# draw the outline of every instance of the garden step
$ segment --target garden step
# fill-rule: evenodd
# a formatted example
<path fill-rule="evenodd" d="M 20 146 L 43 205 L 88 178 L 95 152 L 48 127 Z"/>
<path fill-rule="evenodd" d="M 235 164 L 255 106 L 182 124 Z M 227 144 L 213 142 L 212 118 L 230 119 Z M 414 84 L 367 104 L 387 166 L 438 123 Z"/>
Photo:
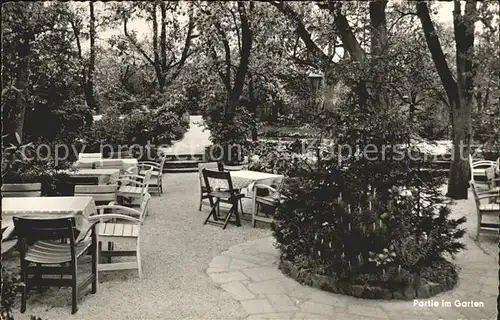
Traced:
<path fill-rule="evenodd" d="M 171 168 L 197 168 L 200 161 L 198 160 L 175 160 L 173 161 L 166 161 L 165 163 L 165 167 L 170 169 Z"/>
<path fill-rule="evenodd" d="M 197 167 L 193 167 L 191 168 L 165 168 L 164 171 L 166 173 L 181 173 L 194 172 L 198 172 L 198 168 Z"/>
<path fill-rule="evenodd" d="M 195 160 L 200 161 L 204 159 L 204 155 L 202 154 L 168 154 L 166 155 L 165 156 L 167 161 L 187 160 Z"/>

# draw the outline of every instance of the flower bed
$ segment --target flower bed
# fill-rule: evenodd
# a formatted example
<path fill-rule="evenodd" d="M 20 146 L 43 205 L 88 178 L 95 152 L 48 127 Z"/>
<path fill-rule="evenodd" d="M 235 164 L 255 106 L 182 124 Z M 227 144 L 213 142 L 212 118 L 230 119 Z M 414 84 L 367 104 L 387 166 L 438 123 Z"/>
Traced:
<path fill-rule="evenodd" d="M 452 289 L 456 285 L 458 278 L 456 271 L 450 263 L 444 260 L 439 261 L 435 265 L 428 267 L 422 271 L 427 277 L 413 275 L 412 279 L 406 283 L 402 282 L 397 286 L 389 287 L 383 283 L 352 283 L 345 280 L 341 280 L 335 276 L 329 276 L 317 274 L 310 270 L 303 269 L 292 262 L 287 260 L 281 260 L 279 268 L 283 273 L 303 284 L 327 291 L 368 299 L 403 300 L 407 300 L 427 298 Z"/>

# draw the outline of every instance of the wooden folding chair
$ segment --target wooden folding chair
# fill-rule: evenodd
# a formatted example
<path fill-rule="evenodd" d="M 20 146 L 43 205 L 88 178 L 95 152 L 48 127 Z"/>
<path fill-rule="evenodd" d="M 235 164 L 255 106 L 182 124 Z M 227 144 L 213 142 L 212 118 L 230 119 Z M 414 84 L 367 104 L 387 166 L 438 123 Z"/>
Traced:
<path fill-rule="evenodd" d="M 13 217 L 14 226 L 19 239 L 18 246 L 20 254 L 22 283 L 26 284 L 22 288 L 21 313 L 25 313 L 27 293 L 30 288 L 36 286 L 40 288 L 44 286 L 70 286 L 72 290 L 72 314 L 77 313 L 77 300 L 81 295 L 84 288 L 91 284 L 91 292 L 96 294 L 97 286 L 97 235 L 95 231 L 95 223 L 91 223 L 86 231 L 82 231 L 76 238 L 75 218 L 40 219 Z M 92 263 L 91 274 L 81 282 L 77 283 L 77 259 L 89 251 L 92 255 Z M 59 278 L 44 278 L 43 275 L 63 275 Z M 64 239 L 69 239 L 69 243 L 60 241 Z M 70 276 L 69 280 L 63 276 Z M 92 236 L 87 237 L 90 231 Z"/>
<path fill-rule="evenodd" d="M 244 195 L 237 192 L 233 187 L 230 172 L 213 171 L 204 169 L 202 171 L 209 201 L 211 206 L 211 210 L 204 223 L 204 224 L 208 223 L 220 225 L 225 229 L 230 220 L 231 216 L 235 213 L 235 223 L 237 226 L 241 226 L 240 218 L 238 210 L 238 204 Z M 231 206 L 225 217 L 222 218 L 223 222 L 219 221 L 220 202 L 230 203 Z M 215 204 L 212 198 L 216 199 Z"/>
<path fill-rule="evenodd" d="M 478 240 L 480 235 L 482 231 L 498 233 L 499 226 L 500 212 L 500 195 L 498 191 L 488 191 L 480 193 L 477 190 L 475 183 L 471 181 L 471 186 L 474 196 L 476 205 L 477 213 L 477 229 L 476 240 Z M 488 221 L 482 221 L 486 217 L 490 218 Z M 485 203 L 484 199 L 488 199 L 489 200 Z"/>
<path fill-rule="evenodd" d="M 207 189 L 205 183 L 203 175 L 203 169 L 212 169 L 220 171 L 223 171 L 223 167 L 221 163 L 215 162 L 209 162 L 205 163 L 198 163 L 198 174 L 200 191 L 199 210 L 200 211 L 201 211 L 203 202 L 204 199 L 208 199 L 209 197 L 207 193 Z"/>

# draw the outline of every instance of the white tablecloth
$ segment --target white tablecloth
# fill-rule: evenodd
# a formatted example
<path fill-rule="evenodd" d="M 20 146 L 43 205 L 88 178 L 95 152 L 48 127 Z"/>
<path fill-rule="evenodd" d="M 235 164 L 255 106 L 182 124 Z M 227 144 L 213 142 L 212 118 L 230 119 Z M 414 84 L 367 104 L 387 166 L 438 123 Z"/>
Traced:
<path fill-rule="evenodd" d="M 92 197 L 77 197 L 24 197 L 2 198 L 2 229 L 13 225 L 13 216 L 38 218 L 40 219 L 47 218 L 51 219 L 56 218 L 71 217 L 75 217 L 75 222 L 77 230 L 84 230 L 88 222 L 88 217 L 96 213 L 96 209 L 94 201 Z"/>
<path fill-rule="evenodd" d="M 284 177 L 283 175 L 265 173 L 261 172 L 246 170 L 242 170 L 238 171 L 230 171 L 231 178 L 234 189 L 239 189 L 248 196 L 251 194 L 251 191 L 255 183 L 267 185 L 269 186 L 274 185 L 279 185 Z M 209 180 L 211 187 L 216 188 L 228 188 L 227 184 L 220 180 L 210 179 Z"/>
<path fill-rule="evenodd" d="M 69 176 L 74 177 L 98 177 L 99 184 L 115 183 L 118 178 L 120 173 L 120 169 L 103 169 L 97 168 L 99 169 L 79 169 L 76 171 L 70 171 L 66 172 Z"/>

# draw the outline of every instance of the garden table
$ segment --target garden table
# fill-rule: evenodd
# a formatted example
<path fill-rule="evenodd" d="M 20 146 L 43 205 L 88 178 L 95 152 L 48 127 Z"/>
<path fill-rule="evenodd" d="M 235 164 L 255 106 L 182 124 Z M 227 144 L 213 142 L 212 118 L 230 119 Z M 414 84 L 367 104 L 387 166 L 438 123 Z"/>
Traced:
<path fill-rule="evenodd" d="M 251 192 L 255 183 L 267 185 L 279 185 L 284 177 L 283 175 L 266 173 L 262 172 L 247 170 L 241 170 L 237 171 L 230 171 L 231 178 L 234 189 L 246 190 L 245 194 L 248 196 Z M 214 180 L 215 185 L 211 184 L 212 180 L 210 180 L 211 186 L 223 189 L 229 186 L 219 185 Z"/>
<path fill-rule="evenodd" d="M 74 217 L 77 231 L 82 231 L 86 230 L 88 223 L 88 217 L 96 213 L 96 207 L 92 197 L 24 197 L 2 198 L 2 230 L 8 227 L 11 231 L 1 235 L 3 238 L 7 238 L 13 230 L 13 216 L 36 218 L 51 218 Z"/>
<path fill-rule="evenodd" d="M 96 169 L 77 169 L 77 171 L 66 171 L 67 174 L 72 177 L 98 177 L 98 183 L 101 184 L 116 183 L 116 179 L 118 178 L 120 173 L 120 169 L 105 169 L 100 168 Z"/>

